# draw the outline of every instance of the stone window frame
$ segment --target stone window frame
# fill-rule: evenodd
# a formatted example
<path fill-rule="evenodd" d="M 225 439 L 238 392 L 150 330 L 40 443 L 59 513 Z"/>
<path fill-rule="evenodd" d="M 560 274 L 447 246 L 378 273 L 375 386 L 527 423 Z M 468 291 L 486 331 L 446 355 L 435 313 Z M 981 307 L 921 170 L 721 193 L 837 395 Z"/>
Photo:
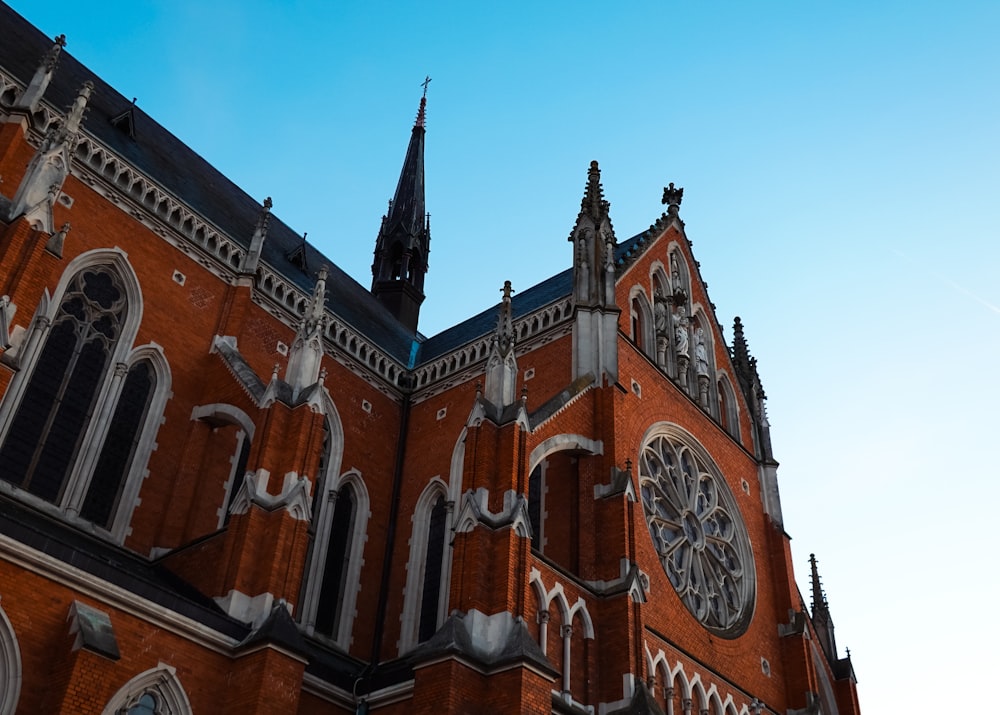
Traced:
<path fill-rule="evenodd" d="M 177 676 L 175 668 L 161 661 L 157 666 L 137 675 L 121 686 L 102 711 L 102 715 L 125 715 L 129 709 L 137 704 L 140 698 L 147 694 L 152 694 L 158 698 L 161 712 L 165 715 L 194 715 L 186 693 Z"/>
<path fill-rule="evenodd" d="M 419 644 L 419 627 L 424 588 L 424 579 L 432 509 L 440 496 L 444 498 L 447 511 L 445 537 L 443 547 L 441 577 L 437 613 L 437 628 L 443 623 L 447 615 L 449 601 L 452 542 L 450 535 L 454 530 L 454 501 L 450 500 L 448 486 L 439 476 L 434 476 L 427 485 L 417 500 L 411 519 L 413 525 L 409 542 L 410 552 L 406 569 L 407 575 L 404 593 L 404 607 L 400 617 L 401 625 L 400 636 L 397 648 L 400 656 Z"/>
<path fill-rule="evenodd" d="M 354 468 L 338 477 L 325 482 L 321 492 L 317 492 L 313 501 L 314 509 L 318 509 L 316 531 L 303 595 L 300 621 L 307 635 L 327 639 L 324 635 L 316 633 L 315 626 L 322 588 L 322 582 L 328 551 L 333 518 L 336 510 L 336 499 L 342 489 L 349 485 L 355 500 L 352 526 L 347 547 L 343 599 L 339 605 L 340 617 L 336 632 L 332 639 L 342 650 L 348 651 L 351 645 L 354 620 L 357 614 L 357 599 L 361 589 L 361 573 L 364 563 L 364 548 L 368 538 L 367 527 L 371 514 L 370 497 L 361 472 Z"/>
<path fill-rule="evenodd" d="M 22 677 L 22 666 L 18 641 L 12 625 L 4 610 L 0 604 L 0 715 L 14 715 L 19 697 Z"/>
<path fill-rule="evenodd" d="M 237 427 L 236 444 L 230 460 L 231 465 L 229 475 L 223 486 L 222 500 L 217 511 L 217 529 L 225 528 L 229 518 L 229 509 L 245 478 L 247 472 L 238 475 L 241 455 L 245 442 L 249 441 L 251 449 L 255 433 L 255 425 L 251 417 L 242 409 L 229 403 L 211 403 L 194 407 L 191 416 L 192 420 L 204 422 L 210 426 L 229 425 Z"/>
<path fill-rule="evenodd" d="M 124 251 L 116 247 L 109 249 L 97 249 L 81 254 L 66 266 L 52 295 L 45 289 L 15 357 L 18 369 L 0 405 L 0 440 L 5 438 L 17 413 L 45 344 L 52 321 L 59 313 L 63 297 L 71 283 L 81 272 L 102 267 L 116 275 L 125 294 L 126 310 L 119 337 L 108 359 L 108 365 L 98 385 L 94 402 L 95 410 L 82 430 L 80 445 L 73 459 L 59 501 L 50 502 L 4 481 L 0 481 L 0 488 L 48 513 L 56 515 L 121 544 L 129 533 L 132 514 L 139 501 L 138 492 L 146 475 L 149 457 L 156 446 L 155 439 L 167 401 L 171 395 L 171 371 L 162 347 L 153 342 L 139 346 L 133 346 L 142 320 L 144 304 L 138 279 Z M 151 361 L 156 382 L 139 436 L 137 446 L 123 480 L 119 501 L 108 529 L 85 520 L 79 515 L 117 405 L 118 399 L 129 369 L 143 359 Z"/>
<path fill-rule="evenodd" d="M 736 393 L 733 387 L 733 383 L 726 370 L 720 369 L 716 370 L 717 379 L 717 386 L 716 401 L 719 406 L 718 418 L 725 431 L 738 442 L 741 440 L 740 415 L 739 403 L 736 397 Z M 723 406 L 726 410 L 723 415 Z"/>
<path fill-rule="evenodd" d="M 655 439 L 664 438 L 676 449 L 680 447 L 691 453 L 695 460 L 698 470 L 710 476 L 717 486 L 716 492 L 725 512 L 737 531 L 742 532 L 741 542 L 733 547 L 741 558 L 746 572 L 741 586 L 744 600 L 736 621 L 724 626 L 710 625 L 706 623 L 693 612 L 686 601 L 682 601 L 689 612 L 705 629 L 723 638 L 729 639 L 736 638 L 745 633 L 753 619 L 758 601 L 757 590 L 756 564 L 753 544 L 736 497 L 724 475 L 709 452 L 694 436 L 678 425 L 668 422 L 657 422 L 647 429 L 640 442 L 639 458 L 636 465 L 636 475 L 640 492 L 640 500 L 643 504 L 643 516 L 649 534 L 649 518 L 642 494 L 643 485 L 647 478 L 642 473 L 642 454 Z M 674 589 L 679 598 L 684 598 Z"/>
<path fill-rule="evenodd" d="M 655 361 L 656 357 L 655 328 L 654 317 L 652 305 L 644 287 L 639 285 L 634 285 L 630 290 L 628 303 L 629 309 L 629 322 L 627 334 L 635 347 L 650 359 Z M 637 324 L 641 333 L 639 336 L 635 334 Z"/>

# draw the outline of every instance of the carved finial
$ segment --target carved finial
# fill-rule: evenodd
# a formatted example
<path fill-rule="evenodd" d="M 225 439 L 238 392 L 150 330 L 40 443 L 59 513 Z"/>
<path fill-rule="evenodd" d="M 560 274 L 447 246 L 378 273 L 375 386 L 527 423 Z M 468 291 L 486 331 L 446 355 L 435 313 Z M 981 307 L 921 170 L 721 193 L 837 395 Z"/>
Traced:
<path fill-rule="evenodd" d="M 528 391 L 528 386 L 523 383 L 521 391 L 521 399 L 523 403 L 527 403 Z"/>
<path fill-rule="evenodd" d="M 475 385 L 476 397 L 479 398 L 482 396 L 482 383 L 481 381 L 477 381 Z"/>
<path fill-rule="evenodd" d="M 276 362 L 273 367 L 271 379 L 273 381 L 277 380 L 280 369 L 280 365 Z"/>
<path fill-rule="evenodd" d="M 88 80 L 82 86 L 78 94 L 71 107 L 66 120 L 65 129 L 68 134 L 76 134 L 79 130 L 83 118 L 83 114 L 93 90 L 94 86 L 92 82 Z"/>
<path fill-rule="evenodd" d="M 271 197 L 266 197 L 258 214 L 257 220 L 247 253 L 244 258 L 241 268 L 241 273 L 251 275 L 256 273 L 261 255 L 263 244 L 267 237 L 271 209 L 273 205 Z"/>
<path fill-rule="evenodd" d="M 666 186 L 663 191 L 662 203 L 668 206 L 668 213 L 675 216 L 683 198 L 683 188 L 676 187 L 672 181 L 667 188 Z"/>
<path fill-rule="evenodd" d="M 633 464 L 631 459 L 630 458 L 626 458 L 626 462 L 625 464 L 626 468 L 625 472 L 631 474 Z"/>
<path fill-rule="evenodd" d="M 59 231 L 52 235 L 46 245 L 46 249 L 51 253 L 60 258 L 62 257 L 63 249 L 66 237 L 71 229 L 71 224 L 67 221 L 62 226 Z"/>
<path fill-rule="evenodd" d="M 17 106 L 35 111 L 51 80 L 62 49 L 66 44 L 65 35 L 59 35 L 54 39 L 54 43 L 42 58 L 30 82 L 17 101 Z"/>
<path fill-rule="evenodd" d="M 510 280 L 505 280 L 504 285 L 501 291 L 503 295 L 503 302 L 510 302 L 512 293 L 513 293 L 512 285 Z"/>
<path fill-rule="evenodd" d="M 52 72 L 57 62 L 62 48 L 66 47 L 66 38 L 65 34 L 60 34 L 54 38 L 54 44 L 46 54 L 42 61 L 41 66 L 47 72 Z"/>

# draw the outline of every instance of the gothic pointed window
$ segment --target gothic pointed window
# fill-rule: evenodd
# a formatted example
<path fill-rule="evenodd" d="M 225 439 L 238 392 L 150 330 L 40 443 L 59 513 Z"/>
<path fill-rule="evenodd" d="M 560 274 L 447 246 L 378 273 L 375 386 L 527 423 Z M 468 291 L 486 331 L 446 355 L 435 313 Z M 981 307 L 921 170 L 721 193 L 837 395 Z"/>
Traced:
<path fill-rule="evenodd" d="M 338 492 L 329 534 L 317 611 L 314 628 L 317 633 L 330 637 L 337 637 L 342 616 L 348 563 L 351 551 L 351 540 L 356 512 L 356 500 L 353 489 L 348 483 Z"/>
<path fill-rule="evenodd" d="M 0 464 L 5 465 L 0 477 L 30 499 L 51 503 L 72 518 L 84 518 L 120 541 L 124 539 L 137 497 L 144 466 L 155 443 L 156 427 L 169 393 L 170 373 L 161 348 L 155 345 L 132 347 L 142 311 L 141 296 L 134 275 L 120 250 L 91 252 L 78 257 L 68 268 L 52 304 L 44 303 L 23 344 L 19 371 L 0 405 Z"/>
<path fill-rule="evenodd" d="M 447 515 L 446 503 L 443 495 L 437 498 L 431 511 L 428 529 L 426 556 L 422 588 L 418 640 L 422 642 L 430 638 L 438 628 L 437 622 L 441 592 L 441 583 Z"/>
<path fill-rule="evenodd" d="M 12 626 L 1 606 L 0 609 L 0 715 L 14 715 L 20 692 L 22 667 L 18 642 Z"/>
<path fill-rule="evenodd" d="M 125 292 L 118 276 L 106 267 L 96 266 L 79 272 L 69 283 L 29 382 L 0 449 L 0 463 L 4 464 L 3 479 L 46 501 L 60 502 L 86 429 L 97 405 L 98 393 L 108 371 L 127 311 Z"/>
<path fill-rule="evenodd" d="M 534 468 L 529 476 L 528 511 L 532 533 L 531 540 L 532 549 L 541 550 L 544 542 L 542 533 L 543 523 L 543 511 L 542 498 L 544 485 L 543 480 L 543 462 Z"/>
<path fill-rule="evenodd" d="M 118 505 L 130 465 L 137 449 L 141 428 L 145 423 L 149 407 L 156 385 L 156 374 L 149 360 L 142 360 L 129 369 L 83 504 L 80 516 L 109 530 L 111 526 L 111 520 Z"/>

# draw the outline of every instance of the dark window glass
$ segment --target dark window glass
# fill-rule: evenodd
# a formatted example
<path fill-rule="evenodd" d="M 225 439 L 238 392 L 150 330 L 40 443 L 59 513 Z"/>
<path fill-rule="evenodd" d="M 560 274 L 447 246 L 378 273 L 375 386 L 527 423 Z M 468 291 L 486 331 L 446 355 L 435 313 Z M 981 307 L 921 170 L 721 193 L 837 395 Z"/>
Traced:
<path fill-rule="evenodd" d="M 239 454 L 235 470 L 232 477 L 232 483 L 229 491 L 223 524 L 228 524 L 230 517 L 230 511 L 237 495 L 244 482 L 248 464 L 251 446 L 251 441 L 249 435 L 245 433 L 241 441 Z"/>
<path fill-rule="evenodd" d="M 347 567 L 350 555 L 351 541 L 355 512 L 355 499 L 351 485 L 345 485 L 338 493 L 330 530 L 327 550 L 315 623 L 316 632 L 333 637 L 338 633 L 341 616 L 341 605 L 346 584 Z"/>
<path fill-rule="evenodd" d="M 57 502 L 61 497 L 70 468 L 79 449 L 83 434 L 94 412 L 97 395 L 105 375 L 126 314 L 125 296 L 116 276 L 105 268 L 97 267 L 82 271 L 70 281 L 5 438 L 0 457 L 3 470 L 0 477 L 48 501 Z"/>
<path fill-rule="evenodd" d="M 158 700 L 152 693 L 144 693 L 135 704 L 127 710 L 127 715 L 155 715 L 158 711 Z"/>
<path fill-rule="evenodd" d="M 531 473 L 529 479 L 528 510 L 530 523 L 532 531 L 532 549 L 541 549 L 541 530 L 542 522 L 541 518 L 542 514 L 541 504 L 542 488 L 542 480 L 541 465 L 537 465 Z"/>
<path fill-rule="evenodd" d="M 437 619 L 440 594 L 447 512 L 444 496 L 439 496 L 432 509 L 429 526 L 423 584 L 418 637 L 419 641 L 426 641 L 437 631 Z"/>
<path fill-rule="evenodd" d="M 155 374 L 149 361 L 142 361 L 133 366 L 128 372 L 82 507 L 81 516 L 105 528 L 109 528 L 134 456 L 141 430 L 146 420 L 149 405 L 155 386 Z"/>

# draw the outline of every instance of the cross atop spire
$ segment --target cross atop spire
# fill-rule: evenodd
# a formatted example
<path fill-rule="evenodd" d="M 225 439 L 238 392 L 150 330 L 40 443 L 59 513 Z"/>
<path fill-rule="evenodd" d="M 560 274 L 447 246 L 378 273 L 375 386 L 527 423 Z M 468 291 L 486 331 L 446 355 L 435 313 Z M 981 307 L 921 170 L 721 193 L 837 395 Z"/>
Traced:
<path fill-rule="evenodd" d="M 423 285 L 427 269 L 430 237 L 429 218 L 425 206 L 424 177 L 424 148 L 427 86 L 431 80 L 428 76 L 422 84 L 424 91 L 394 196 L 382 221 L 374 252 L 372 294 L 410 330 L 416 331 L 419 309 L 424 298 Z"/>

